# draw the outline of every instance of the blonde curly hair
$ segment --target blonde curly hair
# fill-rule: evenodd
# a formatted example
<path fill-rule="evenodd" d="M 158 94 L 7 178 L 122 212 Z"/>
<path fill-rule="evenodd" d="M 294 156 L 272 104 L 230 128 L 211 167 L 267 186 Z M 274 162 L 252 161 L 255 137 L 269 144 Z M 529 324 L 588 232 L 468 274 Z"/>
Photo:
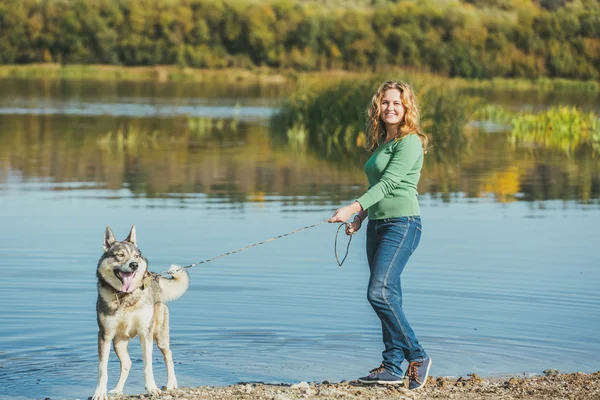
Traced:
<path fill-rule="evenodd" d="M 368 115 L 366 130 L 366 149 L 372 153 L 380 144 L 381 139 L 386 138 L 386 132 L 385 125 L 381 118 L 381 102 L 386 90 L 395 89 L 400 92 L 400 98 L 405 110 L 405 114 L 403 120 L 399 126 L 395 140 L 399 140 L 409 134 L 417 134 L 421 140 L 424 151 L 427 154 L 428 138 L 421 130 L 420 125 L 420 115 L 415 94 L 408 83 L 401 81 L 387 81 L 381 84 L 373 96 L 369 107 L 367 111 Z"/>

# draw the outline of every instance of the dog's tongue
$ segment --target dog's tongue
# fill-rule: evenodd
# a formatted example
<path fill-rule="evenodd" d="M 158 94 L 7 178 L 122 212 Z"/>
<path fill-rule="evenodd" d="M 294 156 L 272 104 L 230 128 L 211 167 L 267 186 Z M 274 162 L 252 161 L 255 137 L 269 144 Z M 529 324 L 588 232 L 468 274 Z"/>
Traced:
<path fill-rule="evenodd" d="M 121 275 L 122 281 L 122 286 L 121 291 L 126 293 L 131 291 L 133 284 L 134 273 L 123 273 L 122 271 Z"/>

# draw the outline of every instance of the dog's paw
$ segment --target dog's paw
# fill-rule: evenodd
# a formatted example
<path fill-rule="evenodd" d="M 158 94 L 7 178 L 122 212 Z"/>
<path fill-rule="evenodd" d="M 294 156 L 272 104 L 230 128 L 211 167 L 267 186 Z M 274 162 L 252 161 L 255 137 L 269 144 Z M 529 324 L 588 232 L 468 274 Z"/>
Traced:
<path fill-rule="evenodd" d="M 146 385 L 146 390 L 149 395 L 154 396 L 158 396 L 161 394 L 161 390 L 155 384 L 151 385 Z"/>
<path fill-rule="evenodd" d="M 173 276 L 174 276 L 184 271 L 184 268 L 179 265 L 175 264 L 171 264 L 170 268 L 168 269 L 167 273 Z"/>
<path fill-rule="evenodd" d="M 107 391 L 106 393 L 106 388 L 102 389 L 103 388 L 97 388 L 94 394 L 91 398 L 93 400 L 108 400 Z"/>
<path fill-rule="evenodd" d="M 167 390 L 177 389 L 178 387 L 177 380 L 175 379 L 168 381 L 166 387 Z"/>
<path fill-rule="evenodd" d="M 110 395 L 122 395 L 123 393 L 124 392 L 120 389 L 118 389 L 116 388 L 111 390 L 107 393 Z"/>

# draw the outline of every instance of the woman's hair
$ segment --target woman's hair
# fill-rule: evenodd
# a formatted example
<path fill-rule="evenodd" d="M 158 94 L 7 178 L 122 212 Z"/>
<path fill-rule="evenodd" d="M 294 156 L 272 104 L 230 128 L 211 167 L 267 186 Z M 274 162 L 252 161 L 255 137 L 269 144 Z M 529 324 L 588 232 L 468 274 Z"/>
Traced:
<path fill-rule="evenodd" d="M 399 140 L 409 134 L 417 134 L 421 140 L 425 154 L 427 151 L 428 139 L 426 135 L 421 132 L 420 123 L 420 116 L 417 102 L 415 94 L 412 89 L 406 82 L 398 81 L 387 81 L 381 84 L 373 96 L 368 111 L 368 117 L 366 129 L 366 149 L 372 152 L 379 146 L 380 140 L 386 136 L 386 132 L 385 125 L 381 119 L 381 101 L 386 91 L 394 88 L 400 92 L 400 98 L 405 110 L 405 114 L 403 119 L 395 136 L 395 140 Z"/>

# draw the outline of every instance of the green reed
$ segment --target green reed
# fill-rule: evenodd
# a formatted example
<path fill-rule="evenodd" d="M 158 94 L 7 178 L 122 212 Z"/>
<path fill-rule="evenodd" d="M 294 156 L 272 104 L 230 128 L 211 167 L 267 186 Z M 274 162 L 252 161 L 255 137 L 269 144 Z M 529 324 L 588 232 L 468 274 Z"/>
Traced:
<path fill-rule="evenodd" d="M 500 106 L 488 105 L 477 110 L 473 115 L 474 121 L 500 123 L 508 126 L 508 141 L 516 147 L 559 149 L 569 154 L 582 147 L 589 147 L 593 154 L 597 154 L 600 146 L 600 128 L 599 117 L 592 112 L 584 112 L 577 107 L 567 106 L 556 106 L 542 112 L 534 113 L 528 111 L 512 112 Z"/>
<path fill-rule="evenodd" d="M 307 71 L 263 67 L 210 69 L 183 67 L 171 65 L 147 66 L 88 65 L 45 63 L 37 64 L 11 65 L 0 65 L 0 78 L 41 79 L 120 81 L 140 81 L 175 82 L 179 81 L 245 85 L 256 85 L 256 84 L 287 87 L 294 84 L 303 84 L 307 82 L 321 86 L 350 79 L 374 81 L 382 74 L 375 72 L 357 72 L 341 70 Z M 600 82 L 593 80 L 582 80 L 559 78 L 548 78 L 524 79 L 502 78 L 478 79 L 452 78 L 425 72 L 411 71 L 396 68 L 391 71 L 392 75 L 403 76 L 406 80 L 425 82 L 429 85 L 442 86 L 451 88 L 499 91 L 573 92 L 590 93 L 600 93 Z"/>
<path fill-rule="evenodd" d="M 514 147 L 559 149 L 569 154 L 578 149 L 588 147 L 597 155 L 600 151 L 600 129 L 597 115 L 583 112 L 577 108 L 564 106 L 553 108 L 541 113 L 514 112 L 499 106 L 487 105 L 480 98 L 466 95 L 460 90 L 465 88 L 460 82 L 430 79 L 421 74 L 413 74 L 408 81 L 417 90 L 422 116 L 421 123 L 423 131 L 430 137 L 429 153 L 438 161 L 458 160 L 469 152 L 473 136 L 484 130 L 486 121 L 500 125 L 494 129 L 509 131 L 508 140 Z M 293 149 L 304 151 L 308 149 L 330 159 L 344 159 L 351 155 L 364 155 L 366 112 L 372 94 L 383 79 L 364 79 L 360 80 L 343 79 L 329 82 L 312 81 L 303 89 L 293 93 L 283 105 L 280 113 L 273 117 L 272 134 L 275 140 L 286 143 Z M 562 86 L 571 87 L 567 80 L 540 80 L 536 84 L 554 88 Z M 480 130 L 470 129 L 474 122 L 479 122 Z"/>
<path fill-rule="evenodd" d="M 356 81 L 344 80 L 331 84 L 310 85 L 305 89 L 292 94 L 272 121 L 272 134 L 275 140 L 287 143 L 300 150 L 310 149 L 328 158 L 338 158 L 361 153 L 366 143 L 365 128 L 368 107 L 371 101 L 371 97 L 383 78 Z M 468 146 L 469 136 L 464 134 L 464 127 L 480 104 L 479 100 L 460 95 L 454 87 L 434 84 L 417 76 L 408 82 L 417 90 L 422 116 L 421 124 L 424 132 L 430 136 L 430 151 L 440 160 L 451 154 L 458 157 Z"/>
<path fill-rule="evenodd" d="M 429 136 L 430 142 L 429 152 L 439 161 L 452 160 L 459 160 L 466 154 L 470 153 L 470 147 L 473 137 L 477 133 L 466 129 L 467 123 L 472 120 L 473 115 L 482 105 L 480 98 L 465 96 L 456 89 L 443 86 L 431 86 L 423 90 L 420 99 L 422 116 L 421 121 L 423 131 Z"/>
<path fill-rule="evenodd" d="M 481 80 L 477 79 L 472 80 L 456 78 L 456 85 L 464 88 L 477 89 L 483 89 L 497 91 L 528 91 L 547 92 L 554 91 L 577 92 L 588 92 L 595 93 L 600 92 L 600 82 L 593 80 L 579 80 L 559 78 L 516 79 L 504 78 L 494 78 Z"/>
<path fill-rule="evenodd" d="M 520 113 L 512 118 L 509 139 L 512 144 L 521 147 L 536 148 L 540 147 L 561 150 L 569 154 L 582 147 L 588 146 L 592 148 L 594 156 L 600 154 L 600 117 L 592 112 L 584 112 L 575 107 L 558 106 L 537 114 L 525 113 Z"/>
<path fill-rule="evenodd" d="M 588 148 L 592 150 L 592 155 L 600 154 L 600 117 L 592 112 L 584 112 L 576 107 L 566 106 L 557 106 L 539 113 L 534 113 L 527 111 L 513 112 L 499 106 L 488 105 L 477 110 L 473 115 L 474 120 L 480 122 L 492 122 L 506 125 L 509 133 L 507 137 L 510 143 L 516 147 L 533 149 L 538 148 L 556 150 L 560 150 L 568 154 L 580 149 Z"/>
<path fill-rule="evenodd" d="M 290 74 L 273 69 L 263 69 L 259 68 L 249 69 L 236 68 L 220 69 L 206 69 L 172 66 L 138 66 L 94 65 L 63 65 L 51 63 L 44 64 L 8 65 L 0 65 L 0 78 L 42 79 L 79 80 L 112 81 L 141 81 L 174 82 L 183 81 L 242 85 L 281 85 L 293 80 Z"/>

